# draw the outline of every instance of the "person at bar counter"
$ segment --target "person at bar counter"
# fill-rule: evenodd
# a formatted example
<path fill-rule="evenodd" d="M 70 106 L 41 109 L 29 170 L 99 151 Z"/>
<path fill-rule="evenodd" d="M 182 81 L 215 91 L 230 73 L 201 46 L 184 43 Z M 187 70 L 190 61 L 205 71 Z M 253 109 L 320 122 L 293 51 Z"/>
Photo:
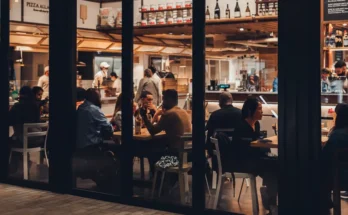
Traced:
<path fill-rule="evenodd" d="M 99 71 L 95 74 L 93 83 L 92 84 L 92 88 L 97 88 L 101 86 L 105 85 L 105 81 L 107 77 L 108 73 L 108 70 L 110 66 L 107 62 L 102 62 L 100 65 L 100 71 Z"/>
<path fill-rule="evenodd" d="M 101 189 L 107 190 L 111 190 L 114 183 L 117 165 L 115 160 L 115 156 L 113 152 L 105 148 L 103 144 L 103 140 L 111 138 L 113 133 L 112 125 L 110 124 L 100 109 L 101 102 L 99 93 L 94 89 L 88 89 L 85 94 L 85 101 L 78 107 L 77 114 L 77 134 L 76 136 L 77 140 L 75 158 L 74 166 L 73 170 L 76 177 L 87 178 L 91 179 L 96 182 L 97 186 Z"/>
<path fill-rule="evenodd" d="M 113 83 L 112 88 L 116 90 L 116 95 L 119 95 L 121 93 L 122 89 L 122 84 L 121 80 L 117 75 L 115 72 L 111 72 L 110 76 L 112 81 L 113 81 Z"/>
<path fill-rule="evenodd" d="M 155 80 L 153 76 L 154 76 L 151 70 L 150 69 L 146 69 L 144 72 L 144 78 L 141 79 L 139 83 L 137 92 L 135 98 L 135 102 L 139 103 L 140 99 L 140 97 L 143 91 L 147 91 L 151 93 L 153 97 L 153 104 L 157 106 L 160 104 L 160 88 L 158 81 Z"/>
<path fill-rule="evenodd" d="M 260 125 L 259 120 L 261 120 L 263 115 L 262 104 L 255 98 L 248 98 L 244 103 L 242 110 L 242 120 L 240 126 L 236 129 L 237 139 L 239 141 L 237 158 L 239 162 L 237 162 L 233 158 L 232 162 L 237 166 L 231 168 L 237 168 L 243 172 L 250 173 L 256 175 L 258 175 L 263 178 L 263 186 L 260 190 L 263 204 L 265 209 L 269 210 L 272 215 L 278 214 L 277 199 L 277 159 L 275 158 L 268 157 L 269 149 L 265 150 L 260 148 L 254 148 L 250 147 L 250 142 L 260 138 Z M 234 157 L 231 154 L 230 157 Z"/>
<path fill-rule="evenodd" d="M 334 67 L 335 67 L 335 71 L 329 79 L 331 83 L 330 84 L 331 88 L 331 92 L 338 93 L 345 93 L 344 87 L 345 88 L 347 88 L 346 77 L 346 64 L 344 61 L 340 60 L 341 61 L 337 61 Z"/>
<path fill-rule="evenodd" d="M 242 114 L 240 109 L 233 107 L 232 102 L 233 104 L 233 99 L 231 93 L 226 92 L 222 92 L 219 96 L 219 105 L 221 109 L 214 111 L 211 115 L 207 123 L 206 130 L 207 128 L 208 132 L 207 137 L 212 137 L 216 129 L 234 129 L 240 125 L 242 117 Z M 207 138 L 207 143 L 206 145 L 208 149 L 209 155 L 211 158 L 213 155 L 212 145 L 210 141 L 210 138 Z"/>
<path fill-rule="evenodd" d="M 15 103 L 9 112 L 9 120 L 10 126 L 13 126 L 14 134 L 10 137 L 10 141 L 9 147 L 23 148 L 23 125 L 26 123 L 40 123 L 40 111 L 39 107 L 36 102 L 34 97 L 35 97 L 33 92 L 31 88 L 27 86 L 25 86 L 20 89 L 19 96 L 19 102 Z M 43 146 L 44 138 L 39 137 L 31 137 L 29 140 L 30 147 L 39 147 Z M 13 153 L 14 160 L 20 160 L 24 157 L 19 153 Z M 17 163 L 13 165 L 15 168 L 10 171 L 17 171 Z M 29 160 L 29 169 L 32 164 Z M 37 131 L 42 131 L 39 128 Z M 37 129 L 33 129 L 32 132 L 36 130 Z"/>
<path fill-rule="evenodd" d="M 337 116 L 336 118 L 335 125 L 332 132 L 329 137 L 328 141 L 323 148 L 322 152 L 321 159 L 322 181 L 325 188 L 325 192 L 323 204 L 326 210 L 333 207 L 333 204 L 331 200 L 331 192 L 333 188 L 333 175 L 335 174 L 332 166 L 334 157 L 337 150 L 342 149 L 348 149 L 348 104 L 338 104 L 336 108 L 337 112 Z M 340 182 L 342 184 L 348 184 L 348 168 L 341 173 L 341 177 Z M 348 192 L 344 191 L 341 191 L 341 199 L 348 199 Z"/>
<path fill-rule="evenodd" d="M 330 87 L 330 83 L 328 79 L 328 75 L 329 77 L 331 73 L 329 69 L 324 68 L 323 70 L 322 68 L 321 75 L 321 86 L 322 92 L 326 93 L 331 91 Z"/>
<path fill-rule="evenodd" d="M 49 95 L 49 66 L 46 66 L 44 69 L 44 75 L 41 76 L 38 81 L 38 85 L 36 85 L 42 88 L 44 92 L 42 96 L 45 100 Z"/>

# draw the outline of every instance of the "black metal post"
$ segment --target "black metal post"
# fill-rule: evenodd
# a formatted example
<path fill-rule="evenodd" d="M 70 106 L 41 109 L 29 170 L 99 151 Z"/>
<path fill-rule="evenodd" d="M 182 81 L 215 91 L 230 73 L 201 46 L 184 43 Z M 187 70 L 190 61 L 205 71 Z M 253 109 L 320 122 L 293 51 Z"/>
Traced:
<path fill-rule="evenodd" d="M 319 214 L 320 189 L 319 185 L 320 179 L 318 164 L 321 144 L 321 130 L 320 73 L 320 15 L 321 1 L 304 1 L 296 0 L 294 1 L 279 1 L 279 160 L 280 164 L 279 173 L 279 214 Z"/>
<path fill-rule="evenodd" d="M 122 88 L 122 137 L 121 170 L 121 195 L 125 198 L 131 198 L 132 196 L 133 185 L 132 181 L 133 177 L 133 167 L 132 150 L 133 128 L 133 119 L 132 121 L 133 113 L 133 68 L 133 37 L 134 29 L 133 31 L 134 20 L 133 13 L 134 1 L 123 1 L 122 8 L 122 27 L 122 83 L 123 81 Z"/>
<path fill-rule="evenodd" d="M 71 160 L 76 141 L 76 66 L 76 33 L 77 25 L 76 21 L 77 13 L 77 5 L 76 1 L 68 0 L 49 0 L 50 10 L 49 19 L 50 23 L 49 27 L 50 33 L 49 42 L 50 87 L 49 98 L 50 96 L 50 114 L 48 144 L 50 152 L 50 158 L 49 181 L 53 191 L 60 192 L 69 192 L 72 188 L 72 165 Z"/>
<path fill-rule="evenodd" d="M 0 71 L 2 71 L 0 74 L 0 113 L 2 113 L 1 121 L 0 123 L 1 127 L 0 132 L 0 139 L 2 143 L 0 146 L 0 179 L 1 181 L 7 178 L 8 172 L 8 148 L 9 126 L 9 121 L 8 116 L 9 104 L 9 1 L 1 1 L 0 4 L 0 27 L 1 31 L 0 40 Z"/>
<path fill-rule="evenodd" d="M 203 214 L 205 207 L 205 189 L 204 185 L 205 173 L 205 148 L 204 144 L 205 140 L 205 108 L 204 104 L 205 98 L 205 30 L 205 0 L 193 0 L 193 27 L 192 31 L 193 33 L 192 37 L 193 55 L 193 87 L 192 104 L 193 136 L 193 181 L 192 185 L 193 193 L 192 205 L 194 214 Z"/>

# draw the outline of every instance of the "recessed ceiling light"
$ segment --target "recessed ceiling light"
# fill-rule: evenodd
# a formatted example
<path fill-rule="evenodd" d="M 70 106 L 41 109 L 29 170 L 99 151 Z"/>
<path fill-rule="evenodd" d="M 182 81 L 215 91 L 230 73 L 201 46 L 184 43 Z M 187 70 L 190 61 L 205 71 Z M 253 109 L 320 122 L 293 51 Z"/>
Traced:
<path fill-rule="evenodd" d="M 344 22 L 343 26 L 347 26 L 346 22 L 345 24 Z"/>
<path fill-rule="evenodd" d="M 243 31 L 244 31 L 244 27 L 243 29 L 242 27 L 238 30 Z"/>
<path fill-rule="evenodd" d="M 169 35 L 170 35 L 174 34 L 170 32 Z"/>

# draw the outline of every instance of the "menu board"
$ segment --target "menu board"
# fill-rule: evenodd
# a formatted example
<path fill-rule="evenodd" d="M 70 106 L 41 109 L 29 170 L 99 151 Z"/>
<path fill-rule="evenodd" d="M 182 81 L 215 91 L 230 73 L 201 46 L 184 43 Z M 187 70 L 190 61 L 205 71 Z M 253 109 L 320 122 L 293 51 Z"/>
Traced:
<path fill-rule="evenodd" d="M 24 3 L 23 8 L 24 12 L 22 13 L 24 14 L 23 19 L 24 22 L 37 23 L 44 24 L 48 24 L 49 22 L 49 1 L 47 0 L 24 0 L 23 5 Z"/>
<path fill-rule="evenodd" d="M 348 20 L 348 0 L 324 0 L 324 19 L 325 21 L 340 20 Z"/>

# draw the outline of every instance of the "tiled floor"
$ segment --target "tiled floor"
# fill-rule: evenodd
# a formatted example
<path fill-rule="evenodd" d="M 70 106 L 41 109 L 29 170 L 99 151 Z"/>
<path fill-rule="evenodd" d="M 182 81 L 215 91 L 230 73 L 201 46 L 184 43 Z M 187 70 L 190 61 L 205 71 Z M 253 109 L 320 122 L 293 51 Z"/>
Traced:
<path fill-rule="evenodd" d="M 1 184 L 0 185 L 0 215 L 69 215 L 71 214 L 102 215 L 169 215 L 173 213 L 159 211 L 136 207 L 107 202 L 67 195 L 57 194 L 46 191 L 42 191 Z"/>

